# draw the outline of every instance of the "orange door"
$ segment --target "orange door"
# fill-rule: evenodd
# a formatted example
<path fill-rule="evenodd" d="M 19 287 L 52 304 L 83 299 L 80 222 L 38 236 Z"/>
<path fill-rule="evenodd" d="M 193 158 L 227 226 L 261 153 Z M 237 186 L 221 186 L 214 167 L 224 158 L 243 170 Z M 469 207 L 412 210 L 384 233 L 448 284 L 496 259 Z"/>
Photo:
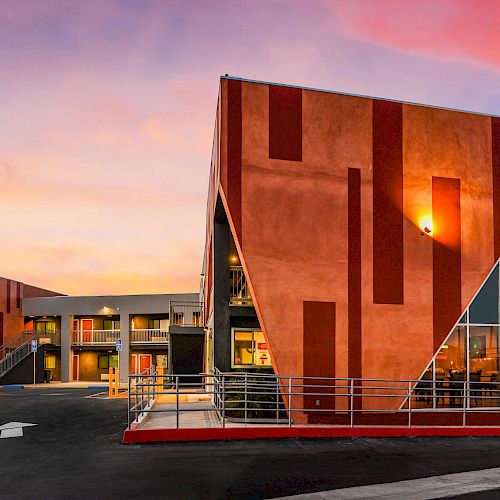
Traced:
<path fill-rule="evenodd" d="M 140 370 L 140 374 L 141 373 L 145 370 L 151 366 L 151 360 L 152 356 L 149 354 L 147 355 L 139 355 Z"/>
<path fill-rule="evenodd" d="M 137 355 L 133 354 L 131 358 L 131 373 L 134 374 L 136 373 L 137 361 Z"/>
<path fill-rule="evenodd" d="M 81 319 L 81 323 L 82 337 L 84 343 L 92 343 L 92 341 L 93 319 Z"/>
<path fill-rule="evenodd" d="M 73 355 L 73 381 L 78 381 L 79 379 L 79 355 Z"/>

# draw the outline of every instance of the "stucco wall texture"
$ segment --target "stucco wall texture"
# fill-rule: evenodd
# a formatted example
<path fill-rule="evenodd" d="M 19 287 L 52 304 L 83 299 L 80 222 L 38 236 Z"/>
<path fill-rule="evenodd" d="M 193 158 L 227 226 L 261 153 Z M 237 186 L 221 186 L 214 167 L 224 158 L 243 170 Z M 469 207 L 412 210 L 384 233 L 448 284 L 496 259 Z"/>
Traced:
<path fill-rule="evenodd" d="M 223 200 L 239 255 L 248 280 L 261 326 L 268 342 L 275 371 L 282 375 L 320 375 L 342 377 L 418 379 L 495 262 L 495 228 L 498 224 L 498 162 L 495 151 L 500 151 L 497 119 L 482 115 L 321 91 L 301 89 L 223 78 L 220 88 L 208 207 L 206 261 L 211 253 L 211 217 L 218 193 Z M 304 316 L 304 304 L 313 302 L 335 303 L 335 314 L 322 317 Z M 315 339 L 315 323 L 318 331 L 329 336 L 331 359 L 305 345 Z M 431 235 L 421 235 L 423 224 L 433 224 Z"/>

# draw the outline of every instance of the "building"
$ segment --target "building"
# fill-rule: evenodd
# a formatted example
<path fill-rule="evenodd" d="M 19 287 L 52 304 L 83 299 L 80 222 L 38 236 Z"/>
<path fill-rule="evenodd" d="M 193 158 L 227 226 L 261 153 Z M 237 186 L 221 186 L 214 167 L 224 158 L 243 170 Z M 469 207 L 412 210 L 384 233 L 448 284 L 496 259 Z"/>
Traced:
<path fill-rule="evenodd" d="M 207 370 L 268 369 L 285 376 L 402 380 L 439 380 L 443 377 L 498 382 L 499 361 L 498 266 L 494 267 L 500 255 L 500 118 L 479 114 L 354 95 L 252 81 L 225 76 L 220 83 L 209 187 L 202 295 L 205 306 L 207 328 L 205 359 Z M 399 397 L 381 403 L 391 410 L 404 403 Z M 367 398 L 357 398 L 358 407 L 368 408 L 376 403 Z M 314 401 L 320 408 L 331 403 Z"/>
<path fill-rule="evenodd" d="M 198 301 L 198 293 L 109 296 L 42 296 L 42 290 L 36 295 L 33 290 L 24 288 L 32 296 L 23 298 L 16 309 L 16 318 L 11 329 L 10 340 L 4 344 L 0 364 L 0 384 L 33 382 L 33 370 L 31 341 L 36 340 L 38 344 L 36 370 L 38 383 L 47 380 L 102 382 L 109 380 L 109 368 L 119 368 L 120 380 L 126 383 L 129 373 L 141 373 L 152 365 L 163 367 L 170 372 L 183 373 L 198 373 L 202 371 L 204 332 L 202 324 L 203 307 Z M 117 340 L 121 340 L 121 351 L 117 352 Z"/>

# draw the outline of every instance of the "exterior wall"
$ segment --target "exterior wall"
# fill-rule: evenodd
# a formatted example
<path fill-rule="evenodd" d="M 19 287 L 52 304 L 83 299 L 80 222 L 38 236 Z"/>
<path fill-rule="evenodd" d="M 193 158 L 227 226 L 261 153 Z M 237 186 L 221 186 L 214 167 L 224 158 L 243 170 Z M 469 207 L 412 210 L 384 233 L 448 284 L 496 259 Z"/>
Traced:
<path fill-rule="evenodd" d="M 79 356 L 79 381 L 94 381 L 101 382 L 101 374 L 107 374 L 109 369 L 98 369 L 98 356 L 108 354 L 108 351 L 89 351 L 79 350 L 74 352 L 74 354 Z M 116 352 L 112 353 L 116 355 Z"/>
<path fill-rule="evenodd" d="M 305 349 L 309 329 L 305 324 L 304 303 L 325 303 L 335 306 L 317 308 L 316 322 L 329 326 L 322 333 L 332 345 L 328 359 L 318 352 L 326 376 L 376 378 L 417 379 L 495 262 L 494 176 L 500 177 L 493 162 L 492 117 L 435 108 L 313 90 L 298 89 L 222 78 L 216 132 L 217 154 L 212 160 L 205 260 L 211 253 L 216 197 L 220 194 L 253 297 L 259 320 L 268 342 L 275 371 L 284 375 L 317 375 L 318 366 L 314 365 L 314 350 Z M 431 216 L 434 207 L 436 221 L 431 236 L 421 235 L 423 217 Z M 440 178 L 455 188 L 455 195 L 437 188 Z M 308 366 L 314 366 L 314 373 L 309 373 Z M 439 209 L 444 216 L 438 221 Z"/>
<path fill-rule="evenodd" d="M 21 334 L 24 328 L 24 320 L 22 312 L 22 303 L 25 298 L 32 297 L 49 297 L 62 295 L 58 293 L 29 285 L 16 281 L 4 278 L 0 278 L 0 346 L 5 343 Z"/>

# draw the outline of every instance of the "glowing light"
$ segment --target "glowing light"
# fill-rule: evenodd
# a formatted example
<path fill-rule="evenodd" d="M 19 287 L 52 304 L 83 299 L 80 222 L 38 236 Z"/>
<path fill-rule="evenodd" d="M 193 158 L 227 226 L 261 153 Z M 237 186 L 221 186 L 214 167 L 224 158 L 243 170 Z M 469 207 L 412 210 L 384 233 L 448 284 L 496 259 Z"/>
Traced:
<path fill-rule="evenodd" d="M 429 215 L 423 215 L 419 220 L 419 226 L 422 232 L 422 234 L 428 234 L 430 235 L 433 231 L 433 224 L 432 217 Z"/>
<path fill-rule="evenodd" d="M 232 256 L 231 259 L 232 262 L 236 262 L 238 261 L 238 257 L 236 256 Z"/>

